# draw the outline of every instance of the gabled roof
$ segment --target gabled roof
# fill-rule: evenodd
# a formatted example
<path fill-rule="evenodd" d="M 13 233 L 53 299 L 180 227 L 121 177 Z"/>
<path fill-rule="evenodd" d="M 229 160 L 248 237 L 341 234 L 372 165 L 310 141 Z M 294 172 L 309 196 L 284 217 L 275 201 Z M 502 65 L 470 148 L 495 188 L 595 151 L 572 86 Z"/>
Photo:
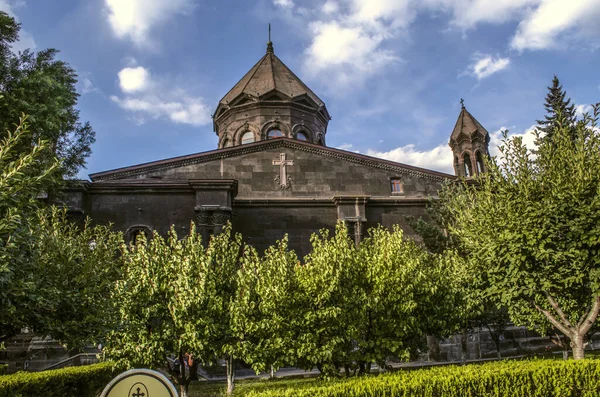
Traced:
<path fill-rule="evenodd" d="M 268 92 L 275 90 L 291 98 L 306 95 L 311 99 L 319 106 L 324 106 L 323 101 L 302 82 L 274 53 L 272 44 L 270 41 L 267 47 L 267 52 L 233 88 L 221 99 L 220 104 L 227 105 L 242 94 L 258 97 Z"/>
<path fill-rule="evenodd" d="M 463 106 L 451 135 L 451 139 L 457 140 L 460 135 L 463 134 L 469 137 L 473 135 L 476 132 L 478 132 L 484 136 L 488 136 L 489 134 L 487 130 L 468 112 L 464 106 Z"/>
<path fill-rule="evenodd" d="M 167 159 L 101 172 L 88 175 L 93 182 L 112 181 L 127 179 L 131 179 L 143 174 L 164 169 L 169 169 L 219 160 L 225 158 L 235 157 L 265 150 L 282 147 L 314 153 L 320 156 L 333 158 L 360 164 L 372 167 L 394 171 L 400 174 L 406 174 L 438 181 L 442 181 L 456 178 L 453 175 L 373 157 L 343 150 L 331 148 L 289 138 L 276 138 L 278 139 L 265 140 L 252 143 Z"/>

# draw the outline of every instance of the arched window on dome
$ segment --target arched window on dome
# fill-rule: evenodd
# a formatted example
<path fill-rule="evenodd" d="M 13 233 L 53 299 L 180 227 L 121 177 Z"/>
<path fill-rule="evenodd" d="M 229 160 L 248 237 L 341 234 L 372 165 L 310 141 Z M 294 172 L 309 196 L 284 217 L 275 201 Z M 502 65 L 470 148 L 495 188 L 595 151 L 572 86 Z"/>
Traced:
<path fill-rule="evenodd" d="M 283 137 L 283 133 L 278 129 L 273 129 L 268 132 L 268 136 L 267 137 L 268 139 L 279 138 Z"/>
<path fill-rule="evenodd" d="M 296 139 L 302 141 L 308 141 L 308 139 L 307 135 L 303 132 L 298 132 L 296 135 Z"/>
<path fill-rule="evenodd" d="M 253 143 L 255 140 L 254 134 L 250 131 L 246 131 L 242 136 L 241 140 L 241 144 L 244 144 Z"/>

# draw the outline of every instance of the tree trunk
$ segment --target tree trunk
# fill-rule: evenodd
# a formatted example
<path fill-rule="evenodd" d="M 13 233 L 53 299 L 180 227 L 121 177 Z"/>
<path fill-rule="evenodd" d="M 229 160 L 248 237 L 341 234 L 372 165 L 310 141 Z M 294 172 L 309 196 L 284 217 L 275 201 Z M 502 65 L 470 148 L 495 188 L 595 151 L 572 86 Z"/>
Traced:
<path fill-rule="evenodd" d="M 350 366 L 347 364 L 345 364 L 344 367 L 345 377 L 348 378 L 351 376 L 350 371 Z"/>
<path fill-rule="evenodd" d="M 466 328 L 462 331 L 460 340 L 461 346 L 461 363 L 465 365 L 467 358 L 467 347 L 468 331 Z"/>
<path fill-rule="evenodd" d="M 562 354 L 563 356 L 563 360 L 568 360 L 569 356 L 568 350 L 567 348 L 563 348 Z"/>
<path fill-rule="evenodd" d="M 573 357 L 575 360 L 579 360 L 584 359 L 585 355 L 584 349 L 585 347 L 584 341 L 584 337 L 585 336 L 580 333 L 572 336 L 571 341 L 571 345 L 573 353 Z"/>
<path fill-rule="evenodd" d="M 274 367 L 272 364 L 270 367 L 270 379 L 274 379 Z"/>
<path fill-rule="evenodd" d="M 185 385 L 179 385 L 180 393 L 180 397 L 187 397 L 188 395 L 188 386 L 187 384 Z"/>
<path fill-rule="evenodd" d="M 235 374 L 233 358 L 232 356 L 228 356 L 226 360 L 227 383 L 227 395 L 231 395 L 233 394 L 234 386 L 234 374 Z"/>
<path fill-rule="evenodd" d="M 431 362 L 436 362 L 440 361 L 440 350 L 439 343 L 435 335 L 429 335 L 427 336 L 428 356 L 428 360 Z"/>
<path fill-rule="evenodd" d="M 361 360 L 358 364 L 359 369 L 358 374 L 360 376 L 365 374 L 365 363 L 362 361 Z"/>
<path fill-rule="evenodd" d="M 585 344 L 584 337 L 589 332 L 600 313 L 600 296 L 595 296 L 591 306 L 587 313 L 581 317 L 578 323 L 573 326 L 555 299 L 550 294 L 546 293 L 546 297 L 554 310 L 554 312 L 558 314 L 558 318 L 553 315 L 550 311 L 544 309 L 535 304 L 536 309 L 546 316 L 556 328 L 571 340 L 571 345 L 573 353 L 573 358 L 576 360 L 584 359 L 585 354 L 584 352 Z"/>

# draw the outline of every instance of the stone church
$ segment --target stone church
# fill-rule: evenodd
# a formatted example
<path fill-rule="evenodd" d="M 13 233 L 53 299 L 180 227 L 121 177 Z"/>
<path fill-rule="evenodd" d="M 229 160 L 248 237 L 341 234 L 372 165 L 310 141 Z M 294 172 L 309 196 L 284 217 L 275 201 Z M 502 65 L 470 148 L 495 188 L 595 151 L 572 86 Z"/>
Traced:
<path fill-rule="evenodd" d="M 91 217 L 95 223 L 106 224 L 110 222 L 130 241 L 139 233 L 151 234 L 153 230 L 163 235 L 174 225 L 179 235 L 186 235 L 193 220 L 205 239 L 217 232 L 230 220 L 235 232 L 241 232 L 247 242 L 261 251 L 288 233 L 291 248 L 301 257 L 310 251 L 309 235 L 323 228 L 333 229 L 338 220 L 345 220 L 355 241 L 360 241 L 368 228 L 381 224 L 388 227 L 398 223 L 409 236 L 412 232 L 406 222 L 406 216 L 423 216 L 428 198 L 436 195 L 444 181 L 455 179 L 452 175 L 333 148 L 327 146 L 327 128 L 331 117 L 324 102 L 291 71 L 274 53 L 273 45 L 269 40 L 266 53 L 219 102 L 213 117 L 214 130 L 218 137 L 218 147 L 214 150 L 91 174 L 91 182 L 85 182 L 67 189 L 65 200 L 73 215 Z M 463 106 L 449 140 L 454 156 L 455 175 L 468 177 L 484 171 L 483 157 L 488 155 L 489 134 L 485 129 Z"/>

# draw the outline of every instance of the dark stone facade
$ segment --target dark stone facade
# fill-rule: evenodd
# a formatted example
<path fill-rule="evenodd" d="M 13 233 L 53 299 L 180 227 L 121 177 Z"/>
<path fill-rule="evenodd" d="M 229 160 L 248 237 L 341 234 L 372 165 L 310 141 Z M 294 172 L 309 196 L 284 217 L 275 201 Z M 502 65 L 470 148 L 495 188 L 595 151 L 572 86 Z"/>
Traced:
<path fill-rule="evenodd" d="M 205 240 L 230 221 L 235 231 L 242 233 L 246 241 L 261 251 L 288 233 L 291 248 L 301 257 L 310 251 L 310 235 L 323 228 L 333 230 L 339 220 L 345 221 L 356 244 L 366 235 L 368 228 L 380 225 L 388 227 L 398 223 L 409 236 L 416 237 L 406 223 L 406 216 L 426 216 L 425 207 L 429 197 L 435 197 L 443 182 L 455 178 L 451 175 L 326 147 L 325 137 L 330 117 L 325 105 L 274 53 L 272 43 L 268 42 L 267 52 L 250 70 L 219 102 L 213 118 L 215 131 L 220 138 L 217 150 L 143 164 L 90 175 L 92 180 L 66 190 L 65 202 L 74 218 L 91 217 L 94 222 L 101 224 L 111 223 L 130 240 L 140 233 L 151 234 L 154 230 L 164 236 L 172 225 L 180 235 L 188 234 L 191 222 L 195 222 Z M 488 133 L 463 107 L 451 136 L 451 146 L 457 157 L 463 159 L 465 151 L 476 145 L 479 153 L 487 153 Z"/>
<path fill-rule="evenodd" d="M 302 257 L 310 250 L 309 235 L 323 228 L 333 230 L 338 219 L 346 221 L 353 236 L 358 243 L 368 228 L 381 224 L 388 227 L 398 223 L 410 234 L 405 217 L 425 215 L 425 205 L 429 197 L 435 196 L 443 181 L 454 178 L 449 175 L 286 138 L 280 138 L 135 166 L 91 175 L 92 181 L 68 189 L 65 202 L 73 211 L 73 216 L 90 216 L 94 222 L 102 224 L 112 223 L 115 229 L 123 231 L 129 239 L 138 231 L 150 232 L 154 230 L 164 235 L 173 224 L 179 233 L 188 233 L 191 221 L 195 223 L 205 238 L 214 233 L 218 233 L 227 221 L 231 221 L 235 231 L 242 233 L 247 242 L 262 250 L 288 233 L 291 247 Z M 401 180 L 402 193 L 391 193 L 391 179 Z M 285 184 L 281 182 L 282 154 L 286 157 Z"/>

